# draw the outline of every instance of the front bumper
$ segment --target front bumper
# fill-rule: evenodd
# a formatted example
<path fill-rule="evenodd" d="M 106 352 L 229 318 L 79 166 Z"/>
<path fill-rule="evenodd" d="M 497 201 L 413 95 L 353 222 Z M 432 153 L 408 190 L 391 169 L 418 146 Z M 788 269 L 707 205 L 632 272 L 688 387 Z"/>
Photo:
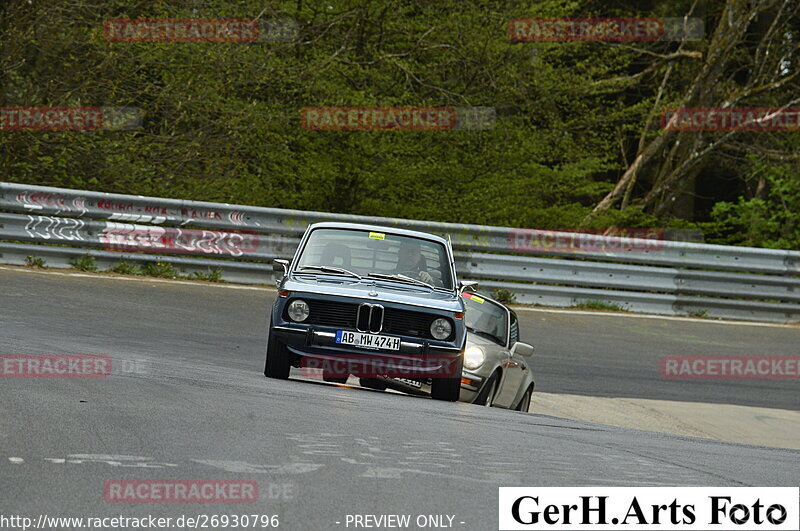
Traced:
<path fill-rule="evenodd" d="M 461 391 L 459 400 L 465 402 L 472 402 L 476 399 L 485 379 L 484 377 L 466 369 L 462 371 L 461 387 Z"/>
<path fill-rule="evenodd" d="M 462 375 L 461 388 L 459 401 L 470 403 L 474 402 L 477 397 L 485 378 L 472 372 L 467 370 L 463 370 Z M 380 378 L 392 389 L 410 394 L 429 395 L 431 388 L 431 379 L 420 380 L 418 386 L 397 378 Z"/>
<path fill-rule="evenodd" d="M 312 326 L 299 327 L 285 326 L 273 326 L 272 331 L 282 343 L 286 345 L 295 357 L 295 364 L 302 367 L 303 357 L 333 363 L 345 358 L 367 361 L 404 363 L 415 368 L 411 378 L 441 377 L 463 352 L 459 347 L 436 345 L 427 340 L 411 341 L 401 339 L 399 350 L 384 350 L 362 349 L 335 343 L 336 334 L 334 331 L 316 328 Z M 381 375 L 367 372 L 363 374 L 350 373 L 359 376 L 372 377 Z M 408 373 L 402 373 L 402 377 L 409 377 Z"/>

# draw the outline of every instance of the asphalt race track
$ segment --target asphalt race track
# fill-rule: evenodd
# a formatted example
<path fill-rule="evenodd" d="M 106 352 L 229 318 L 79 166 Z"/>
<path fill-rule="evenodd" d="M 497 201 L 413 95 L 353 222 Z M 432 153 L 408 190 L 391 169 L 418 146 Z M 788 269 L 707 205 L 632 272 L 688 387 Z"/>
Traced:
<path fill-rule="evenodd" d="M 531 311 L 518 311 L 523 340 L 536 345 L 537 390 L 584 395 L 732 404 L 794 410 L 800 410 L 800 394 L 797 380 L 733 380 L 729 379 L 693 380 L 662 379 L 660 372 L 660 358 L 664 356 L 701 356 L 720 355 L 743 356 L 766 355 L 777 356 L 796 355 L 800 349 L 800 327 L 784 328 L 727 324 L 710 321 L 685 321 L 632 317 L 621 317 L 607 314 L 577 315 Z"/>
<path fill-rule="evenodd" d="M 305 380 L 274 381 L 263 378 L 266 315 L 274 291 L 57 274 L 1 268 L 0 277 L 0 354 L 95 354 L 111 356 L 115 368 L 109 377 L 93 379 L 0 379 L 0 497 L 3 515 L 110 516 L 245 514 L 279 515 L 281 529 L 345 529 L 347 514 L 451 515 L 456 529 L 497 529 L 497 486 L 623 486 L 796 486 L 800 478 L 800 451 L 756 447 L 601 426 L 537 415 L 491 409 Z M 796 354 L 800 334 L 798 329 L 520 311 L 522 339 L 536 345 L 537 390 L 597 396 L 622 396 L 739 404 L 798 410 L 800 401 L 796 380 L 678 382 L 660 379 L 658 359 L 663 355 L 762 354 Z M 253 479 L 259 484 L 259 502 L 243 504 L 133 504 L 105 502 L 104 482 L 121 479 Z"/>

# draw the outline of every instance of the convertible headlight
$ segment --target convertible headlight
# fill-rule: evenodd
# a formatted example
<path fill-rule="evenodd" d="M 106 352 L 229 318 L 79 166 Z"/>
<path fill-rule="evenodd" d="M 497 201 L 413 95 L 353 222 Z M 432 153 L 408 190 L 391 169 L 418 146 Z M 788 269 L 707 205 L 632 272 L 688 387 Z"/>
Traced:
<path fill-rule="evenodd" d="M 296 299 L 288 305 L 287 313 L 292 320 L 296 322 L 302 322 L 306 320 L 310 314 L 310 310 L 308 305 L 305 301 L 300 299 Z"/>
<path fill-rule="evenodd" d="M 465 352 L 464 359 L 464 367 L 470 369 L 476 369 L 484 363 L 485 359 L 485 354 L 484 350 L 480 347 L 472 345 L 468 347 Z"/>
<path fill-rule="evenodd" d="M 430 329 L 432 335 L 435 339 L 440 340 L 445 340 L 451 335 L 452 331 L 452 326 L 449 320 L 444 318 L 436 318 L 432 323 Z"/>

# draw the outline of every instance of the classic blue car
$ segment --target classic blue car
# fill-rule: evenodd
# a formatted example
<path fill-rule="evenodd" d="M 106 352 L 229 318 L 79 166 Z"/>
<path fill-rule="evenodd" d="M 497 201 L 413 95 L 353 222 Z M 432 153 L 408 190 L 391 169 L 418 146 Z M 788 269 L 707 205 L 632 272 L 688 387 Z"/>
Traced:
<path fill-rule="evenodd" d="M 308 227 L 292 260 L 276 260 L 275 270 L 283 275 L 278 281 L 278 296 L 272 309 L 264 373 L 267 377 L 288 379 L 290 367 L 322 368 L 324 380 L 344 383 L 350 375 L 364 378 L 391 376 L 430 381 L 432 398 L 449 401 L 459 400 L 466 335 L 463 299 L 459 296 L 471 283 L 458 283 L 451 244 L 441 237 L 425 233 L 385 227 L 343 223 L 318 223 Z"/>

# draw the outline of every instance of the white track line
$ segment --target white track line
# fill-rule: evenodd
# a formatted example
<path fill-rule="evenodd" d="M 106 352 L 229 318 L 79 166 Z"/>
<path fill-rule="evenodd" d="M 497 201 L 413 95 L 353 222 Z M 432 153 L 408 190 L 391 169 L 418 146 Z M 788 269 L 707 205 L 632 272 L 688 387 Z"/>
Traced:
<path fill-rule="evenodd" d="M 641 319 L 654 319 L 691 322 L 705 324 L 714 324 L 779 328 L 800 329 L 800 325 L 792 324 L 770 323 L 728 320 L 718 320 L 687 317 L 655 315 L 649 314 L 638 314 L 619 312 L 591 311 L 520 306 L 515 305 L 511 306 L 517 311 L 569 314 L 576 315 L 618 317 Z M 276 288 L 268 286 L 248 286 L 197 281 L 161 279 L 150 277 L 132 277 L 107 274 L 89 274 L 85 273 L 56 271 L 51 269 L 44 270 L 27 268 L 22 266 L 16 267 L 0 266 L 0 270 L 19 272 L 87 278 L 98 278 L 127 281 L 171 284 L 187 286 L 210 287 L 228 289 L 275 292 Z"/>
<path fill-rule="evenodd" d="M 800 326 L 793 324 L 771 323 L 730 320 L 718 320 L 687 317 L 629 313 L 617 312 L 595 311 L 560 309 L 520 306 L 513 306 L 516 311 L 522 311 L 552 313 L 557 313 L 578 315 L 620 317 L 642 319 L 655 319 L 690 322 L 708 324 L 715 324 L 764 327 L 783 328 L 796 329 L 800 330 Z"/>
<path fill-rule="evenodd" d="M 276 291 L 276 288 L 256 286 L 246 286 L 198 281 L 182 280 L 163 279 L 151 277 L 137 277 L 121 276 L 110 274 L 92 274 L 72 272 L 67 272 L 51 270 L 32 269 L 23 267 L 10 267 L 0 266 L 0 270 L 4 270 L 17 272 L 74 277 L 139 282 L 172 284 L 186 286 L 211 287 L 229 289 L 263 291 Z"/>

